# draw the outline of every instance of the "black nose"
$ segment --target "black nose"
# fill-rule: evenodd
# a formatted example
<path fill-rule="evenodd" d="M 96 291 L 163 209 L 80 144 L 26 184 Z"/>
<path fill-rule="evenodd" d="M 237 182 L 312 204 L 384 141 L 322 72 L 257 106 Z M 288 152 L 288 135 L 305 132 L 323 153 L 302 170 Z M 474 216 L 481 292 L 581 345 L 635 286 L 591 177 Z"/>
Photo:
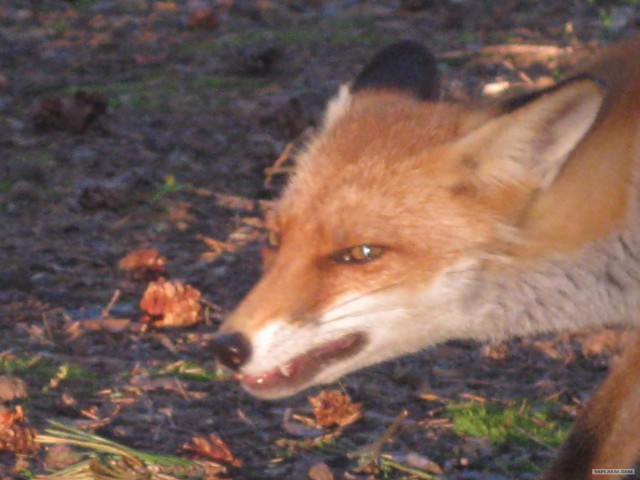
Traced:
<path fill-rule="evenodd" d="M 225 366 L 233 370 L 237 370 L 248 361 L 251 355 L 251 347 L 249 342 L 243 334 L 239 333 L 232 333 L 230 334 L 223 334 L 216 337 L 212 343 L 213 352 L 219 362 Z"/>

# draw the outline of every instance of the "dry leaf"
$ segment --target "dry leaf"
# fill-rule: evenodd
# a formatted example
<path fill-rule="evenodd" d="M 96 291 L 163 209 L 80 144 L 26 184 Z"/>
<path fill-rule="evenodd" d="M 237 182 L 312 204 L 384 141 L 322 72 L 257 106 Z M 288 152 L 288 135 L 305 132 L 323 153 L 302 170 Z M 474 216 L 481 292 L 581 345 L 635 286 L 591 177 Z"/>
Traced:
<path fill-rule="evenodd" d="M 181 394 L 185 393 L 184 389 L 180 384 L 179 380 L 173 377 L 168 377 L 150 378 L 144 375 L 136 375 L 131 380 L 131 385 L 136 388 L 146 392 L 162 390 L 176 392 Z"/>
<path fill-rule="evenodd" d="M 27 454 L 35 452 L 39 447 L 35 440 L 36 433 L 35 429 L 31 428 L 26 425 L 26 419 L 21 406 L 16 406 L 14 412 L 4 407 L 0 406 L 0 451 L 7 451 L 19 454 Z"/>
<path fill-rule="evenodd" d="M 81 325 L 81 328 L 86 331 L 105 331 L 111 333 L 119 333 L 127 331 L 131 325 L 131 320 L 127 318 L 118 318 L 108 317 L 106 318 L 84 320 Z"/>
<path fill-rule="evenodd" d="M 603 355 L 619 353 L 622 349 L 624 344 L 624 332 L 617 331 L 609 329 L 604 329 L 584 336 L 581 341 L 582 347 L 582 352 L 585 357 L 590 357 L 599 355 Z"/>
<path fill-rule="evenodd" d="M 250 198 L 235 195 L 223 194 L 214 191 L 211 195 L 215 196 L 217 205 L 228 209 L 242 211 L 251 212 L 255 210 L 255 200 Z M 257 217 L 253 220 L 257 222 L 256 228 L 262 228 L 262 220 Z M 242 218 L 243 223 L 247 223 L 246 218 Z"/>
<path fill-rule="evenodd" d="M 108 100 L 106 96 L 100 93 L 79 91 L 72 96 L 45 99 L 40 102 L 33 117 L 34 126 L 40 130 L 66 130 L 75 133 L 84 133 L 89 125 L 100 116 L 106 113 L 108 104 Z"/>
<path fill-rule="evenodd" d="M 208 438 L 195 436 L 191 440 L 191 442 L 183 445 L 183 449 L 191 452 L 198 456 L 232 467 L 237 468 L 241 467 L 243 461 L 235 457 L 224 441 L 218 435 L 212 434 Z"/>
<path fill-rule="evenodd" d="M 54 444 L 46 448 L 46 454 L 44 460 L 44 467 L 48 470 L 60 470 L 73 464 L 79 462 L 82 458 L 80 454 L 73 450 L 70 446 L 62 444 Z"/>
<path fill-rule="evenodd" d="M 218 16 L 215 10 L 211 9 L 199 9 L 194 12 L 191 16 L 188 21 L 188 27 L 193 30 L 198 29 L 214 29 L 219 26 L 220 21 Z"/>
<path fill-rule="evenodd" d="M 313 420 L 298 416 L 293 415 L 292 409 L 288 408 L 284 410 L 282 425 L 283 430 L 292 435 L 304 438 L 316 438 L 321 436 L 324 432 L 324 430 L 315 426 Z"/>
<path fill-rule="evenodd" d="M 148 323 L 155 327 L 184 327 L 196 324 L 200 319 L 199 315 L 201 308 L 200 302 L 201 293 L 197 289 L 177 281 L 167 281 L 162 278 L 149 284 L 140 302 L 140 307 L 145 313 L 141 319 L 143 323 Z"/>
<path fill-rule="evenodd" d="M 7 375 L 0 375 L 0 402 L 6 402 L 27 397 L 27 388 L 26 384 L 22 379 Z"/>
<path fill-rule="evenodd" d="M 135 250 L 129 253 L 118 262 L 118 268 L 128 273 L 134 279 L 156 280 L 166 274 L 166 258 L 160 255 L 157 249 L 149 248 L 151 249 L 141 249 Z"/>
<path fill-rule="evenodd" d="M 311 405 L 317 424 L 322 427 L 339 426 L 346 426 L 358 420 L 362 415 L 361 409 L 362 403 L 352 403 L 348 396 L 337 390 L 323 390 L 317 397 L 308 397 L 308 400 Z"/>
<path fill-rule="evenodd" d="M 510 354 L 509 348 L 506 344 L 502 343 L 492 343 L 494 344 L 485 345 L 481 347 L 481 353 L 484 358 L 488 358 L 492 360 L 499 361 L 505 360 Z"/>
<path fill-rule="evenodd" d="M 260 76 L 267 75 L 273 71 L 283 56 L 283 49 L 278 45 L 260 44 L 246 46 L 236 53 L 237 69 L 246 74 Z"/>
<path fill-rule="evenodd" d="M 311 467 L 307 473 L 307 477 L 311 480 L 334 480 L 334 476 L 329 468 L 326 463 L 322 462 L 318 462 Z"/>
<path fill-rule="evenodd" d="M 568 361 L 572 360 L 574 356 L 573 352 L 570 351 L 562 347 L 562 345 L 556 342 L 548 340 L 540 340 L 533 343 L 533 347 L 537 350 L 543 353 L 552 359 L 557 360 Z"/>
<path fill-rule="evenodd" d="M 93 211 L 104 209 L 117 210 L 129 206 L 149 202 L 156 189 L 156 176 L 154 170 L 143 168 L 128 170 L 114 178 L 97 180 L 89 178 L 80 182 L 77 201 L 82 210 Z"/>
<path fill-rule="evenodd" d="M 411 467 L 416 468 L 438 475 L 442 475 L 444 472 L 442 468 L 439 464 L 424 456 L 414 452 L 408 452 L 405 458 L 405 462 Z"/>
<path fill-rule="evenodd" d="M 177 5 L 175 2 L 171 1 L 160 1 L 154 3 L 154 9 L 160 12 L 170 12 L 168 13 L 175 12 L 177 9 Z"/>

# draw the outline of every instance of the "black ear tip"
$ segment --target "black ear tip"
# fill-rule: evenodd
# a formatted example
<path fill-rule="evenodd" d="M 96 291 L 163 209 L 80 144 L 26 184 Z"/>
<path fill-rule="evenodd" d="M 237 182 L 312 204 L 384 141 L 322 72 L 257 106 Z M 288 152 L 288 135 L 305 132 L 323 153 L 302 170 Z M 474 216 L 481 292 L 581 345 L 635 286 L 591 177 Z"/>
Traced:
<path fill-rule="evenodd" d="M 579 82 L 583 82 L 587 81 L 592 83 L 602 91 L 606 90 L 606 83 L 601 79 L 592 76 L 588 74 L 578 74 L 564 79 L 549 87 L 521 94 L 505 99 L 501 105 L 501 113 L 510 113 L 546 95 L 557 91 L 569 85 Z"/>
<path fill-rule="evenodd" d="M 436 58 L 425 46 L 418 42 L 409 40 L 403 40 L 389 46 L 377 53 L 352 84 L 352 91 L 356 92 L 370 88 L 391 89 L 405 91 L 422 100 L 437 99 L 439 95 L 439 84 Z"/>
<path fill-rule="evenodd" d="M 388 46 L 379 52 L 379 55 L 387 54 L 391 55 L 402 54 L 407 54 L 414 55 L 417 57 L 422 56 L 430 58 L 431 60 L 435 62 L 435 57 L 431 51 L 423 44 L 419 42 L 411 40 L 401 40 Z"/>

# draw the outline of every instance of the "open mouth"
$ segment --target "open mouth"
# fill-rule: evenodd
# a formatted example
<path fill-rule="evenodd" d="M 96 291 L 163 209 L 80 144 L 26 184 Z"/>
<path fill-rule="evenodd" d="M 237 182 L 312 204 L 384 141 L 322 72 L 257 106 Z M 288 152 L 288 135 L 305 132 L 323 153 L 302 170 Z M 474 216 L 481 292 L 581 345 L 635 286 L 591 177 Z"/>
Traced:
<path fill-rule="evenodd" d="M 358 353 L 367 343 L 366 335 L 362 333 L 352 333 L 335 340 L 324 344 L 296 357 L 284 364 L 257 375 L 240 375 L 240 381 L 245 388 L 256 395 L 275 398 L 293 393 L 309 384 L 317 375 L 321 371 L 335 362 L 343 360 Z"/>

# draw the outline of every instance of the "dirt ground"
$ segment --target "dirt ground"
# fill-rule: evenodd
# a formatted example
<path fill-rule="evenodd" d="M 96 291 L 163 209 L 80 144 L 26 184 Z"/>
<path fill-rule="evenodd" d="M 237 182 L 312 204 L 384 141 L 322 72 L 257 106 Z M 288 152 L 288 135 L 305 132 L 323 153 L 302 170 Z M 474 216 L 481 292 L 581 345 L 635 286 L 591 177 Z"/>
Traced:
<path fill-rule="evenodd" d="M 640 25 L 640 4 L 634 1 L 560 0 L 478 2 L 471 0 L 303 0 L 222 0 L 218 1 L 84 0 L 72 1 L 0 0 L 0 373 L 26 383 L 26 398 L 1 397 L 5 410 L 21 405 L 31 427 L 42 433 L 51 419 L 92 432 L 139 450 L 190 457 L 181 447 L 195 436 L 219 435 L 242 465 L 226 463 L 226 472 L 183 474 L 178 478 L 293 479 L 435 478 L 462 479 L 535 478 L 553 456 L 553 449 L 541 442 L 497 446 L 458 434 L 441 416 L 446 401 L 474 398 L 493 402 L 554 401 L 558 417 L 570 419 L 605 374 L 620 337 L 609 331 L 488 345 L 459 341 L 352 375 L 333 386 L 362 404 L 362 419 L 326 437 L 300 427 L 300 416 L 311 417 L 308 395 L 318 395 L 318 389 L 278 402 L 262 402 L 247 395 L 230 379 L 217 375 L 208 345 L 218 325 L 258 277 L 262 211 L 284 183 L 286 168 L 267 185 L 265 172 L 292 141 L 297 146 L 311 133 L 325 102 L 380 47 L 400 38 L 420 39 L 436 53 L 450 98 L 476 97 L 509 88 L 532 88 L 550 83 L 572 65 L 572 55 L 632 34 Z M 148 281 L 118 269 L 119 259 L 139 248 L 155 248 L 167 259 L 166 274 L 202 292 L 204 320 L 194 327 L 169 329 L 142 328 L 139 303 Z M 64 454 L 45 447 L 18 460 L 12 452 L 0 452 L 0 478 L 29 478 L 60 467 Z M 402 466 L 358 471 L 353 452 L 380 439 L 404 408 L 409 414 L 381 449 Z M 419 460 L 433 463 L 420 471 Z"/>

